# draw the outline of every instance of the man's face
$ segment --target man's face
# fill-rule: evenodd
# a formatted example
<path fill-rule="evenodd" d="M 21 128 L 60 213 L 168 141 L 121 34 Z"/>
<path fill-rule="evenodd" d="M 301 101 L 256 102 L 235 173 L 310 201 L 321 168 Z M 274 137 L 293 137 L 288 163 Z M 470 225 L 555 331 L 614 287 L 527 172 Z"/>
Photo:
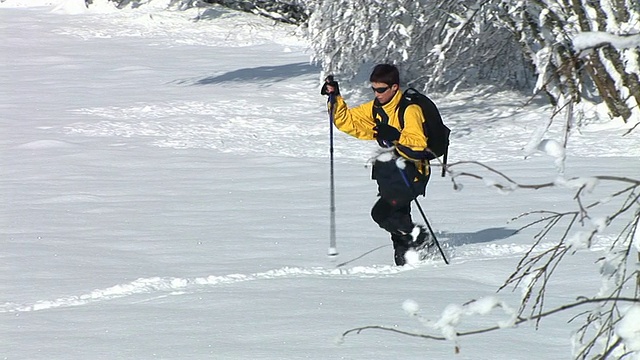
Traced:
<path fill-rule="evenodd" d="M 399 85 L 395 84 L 391 86 L 385 83 L 373 82 L 372 81 L 371 86 L 374 92 L 376 98 L 380 103 L 385 104 L 390 101 L 398 90 L 398 86 Z"/>

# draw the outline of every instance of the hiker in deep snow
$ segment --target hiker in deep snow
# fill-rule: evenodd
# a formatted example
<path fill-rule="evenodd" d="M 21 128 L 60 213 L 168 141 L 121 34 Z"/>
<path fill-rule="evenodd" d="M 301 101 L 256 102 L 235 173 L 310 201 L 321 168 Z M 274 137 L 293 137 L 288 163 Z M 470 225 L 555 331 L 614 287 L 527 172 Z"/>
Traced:
<path fill-rule="evenodd" d="M 430 172 L 429 162 L 421 156 L 427 147 L 428 139 L 423 130 L 423 124 L 426 120 L 419 105 L 410 103 L 404 110 L 403 122 L 399 108 L 403 95 L 399 85 L 400 81 L 398 68 L 389 64 L 380 64 L 375 66 L 370 76 L 371 87 L 376 99 L 350 109 L 340 94 L 338 83 L 329 76 L 321 90 L 321 95 L 330 95 L 329 99 L 335 103 L 329 105 L 333 110 L 334 125 L 341 131 L 362 140 L 376 140 L 381 147 L 389 150 L 375 160 L 372 172 L 372 178 L 377 181 L 380 199 L 375 203 L 371 211 L 372 218 L 380 227 L 390 233 L 394 249 L 394 259 L 397 266 L 406 264 L 405 255 L 409 249 L 433 245 L 434 241 L 424 227 L 414 224 L 411 217 L 411 202 L 419 195 L 424 195 Z"/>

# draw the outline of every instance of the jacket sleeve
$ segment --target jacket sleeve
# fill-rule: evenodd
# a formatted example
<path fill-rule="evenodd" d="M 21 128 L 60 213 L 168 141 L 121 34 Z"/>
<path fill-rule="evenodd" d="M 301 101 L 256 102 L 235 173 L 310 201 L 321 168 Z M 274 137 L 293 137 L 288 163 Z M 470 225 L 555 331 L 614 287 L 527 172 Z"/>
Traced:
<path fill-rule="evenodd" d="M 413 160 L 419 160 L 424 159 L 424 151 L 427 146 L 428 140 L 423 131 L 423 124 L 425 120 L 421 109 L 419 105 L 413 104 L 406 108 L 404 116 L 404 126 L 399 140 L 396 146 L 396 148 L 403 157 Z"/>
<path fill-rule="evenodd" d="M 374 132 L 373 128 L 375 124 L 372 113 L 373 103 L 369 102 L 353 108 L 349 108 L 341 96 L 337 96 L 334 111 L 334 124 L 339 130 L 359 139 L 366 140 L 374 140 Z"/>

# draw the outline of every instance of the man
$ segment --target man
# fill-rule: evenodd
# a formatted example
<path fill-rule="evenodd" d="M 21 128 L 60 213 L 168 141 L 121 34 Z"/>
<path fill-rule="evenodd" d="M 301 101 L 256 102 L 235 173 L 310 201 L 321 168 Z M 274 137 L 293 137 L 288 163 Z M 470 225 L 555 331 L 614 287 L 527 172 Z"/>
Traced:
<path fill-rule="evenodd" d="M 376 99 L 350 109 L 340 95 L 338 83 L 329 76 L 322 88 L 321 95 L 332 95 L 335 127 L 344 132 L 361 140 L 376 140 L 381 147 L 388 150 L 374 162 L 372 177 L 377 181 L 380 197 L 371 210 L 372 219 L 382 228 L 390 233 L 394 248 L 394 259 L 397 266 L 406 264 L 405 255 L 409 249 L 420 247 L 425 244 L 429 246 L 433 245 L 433 241 L 426 230 L 421 226 L 414 224 L 411 218 L 411 202 L 419 195 L 424 195 L 429 176 L 429 164 L 427 160 L 417 160 L 419 154 L 425 150 L 428 140 L 423 130 L 424 117 L 420 106 L 413 104 L 407 105 L 404 115 L 404 126 L 401 126 L 398 110 L 402 95 L 399 85 L 399 71 L 394 65 L 386 64 L 375 65 L 369 79 Z"/>

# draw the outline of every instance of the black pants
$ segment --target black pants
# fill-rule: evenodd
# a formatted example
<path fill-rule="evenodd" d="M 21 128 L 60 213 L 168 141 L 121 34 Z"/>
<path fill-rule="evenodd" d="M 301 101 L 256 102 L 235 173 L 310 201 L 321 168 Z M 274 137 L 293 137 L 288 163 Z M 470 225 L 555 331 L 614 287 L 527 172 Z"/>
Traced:
<path fill-rule="evenodd" d="M 399 234 L 411 232 L 414 226 L 411 217 L 411 204 L 406 204 L 392 205 L 381 197 L 374 205 L 371 211 L 371 215 L 374 221 L 382 228 L 392 234 Z"/>
<path fill-rule="evenodd" d="M 378 160 L 374 165 L 372 176 L 377 182 L 380 198 L 374 205 L 371 211 L 372 218 L 380 227 L 390 233 L 395 252 L 395 263 L 402 266 L 405 262 L 404 256 L 409 248 L 410 242 L 405 234 L 411 233 L 415 226 L 411 218 L 411 202 L 420 194 L 425 194 L 425 188 L 430 176 L 421 176 L 413 163 L 407 163 L 404 169 L 399 169 L 394 161 L 383 162 Z M 416 182 L 407 183 L 417 178 L 421 180 Z"/>
<path fill-rule="evenodd" d="M 411 206 L 406 204 L 401 206 L 395 206 L 380 198 L 373 207 L 371 213 L 373 220 L 382 228 L 390 233 L 394 249 L 394 259 L 396 265 L 405 265 L 405 254 L 410 248 L 405 238 L 401 233 L 410 233 L 414 226 L 411 217 Z"/>
<path fill-rule="evenodd" d="M 400 170 L 392 160 L 388 162 L 377 162 L 374 164 L 373 177 L 377 182 L 380 197 L 371 210 L 371 215 L 374 221 L 382 228 L 392 234 L 405 234 L 411 231 L 414 227 L 411 217 L 411 202 L 419 195 L 425 195 L 426 187 L 430 176 L 421 175 L 413 164 L 408 163 L 404 170 Z M 414 178 L 420 178 L 420 181 L 414 181 Z M 409 179 L 413 182 L 408 186 Z"/>

